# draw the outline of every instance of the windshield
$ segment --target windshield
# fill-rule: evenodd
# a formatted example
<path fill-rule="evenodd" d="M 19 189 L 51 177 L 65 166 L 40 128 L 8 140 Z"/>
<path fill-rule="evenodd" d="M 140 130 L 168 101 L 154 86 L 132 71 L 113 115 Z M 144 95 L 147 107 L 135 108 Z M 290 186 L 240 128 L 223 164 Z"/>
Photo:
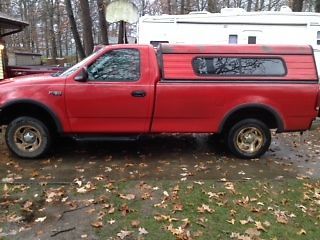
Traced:
<path fill-rule="evenodd" d="M 103 49 L 101 49 L 96 52 L 92 53 L 92 54 L 75 65 L 69 68 L 65 71 L 57 74 L 55 76 L 63 77 L 67 77 L 69 76 L 78 70 L 88 62 L 89 62 Z"/>

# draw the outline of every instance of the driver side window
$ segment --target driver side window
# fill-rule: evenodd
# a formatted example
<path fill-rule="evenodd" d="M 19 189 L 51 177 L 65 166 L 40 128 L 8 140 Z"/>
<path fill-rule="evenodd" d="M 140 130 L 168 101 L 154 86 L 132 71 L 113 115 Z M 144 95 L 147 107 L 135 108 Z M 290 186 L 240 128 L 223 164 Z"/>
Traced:
<path fill-rule="evenodd" d="M 140 55 L 138 50 L 134 49 L 120 49 L 116 50 L 113 50 L 107 53 L 100 57 L 91 65 L 87 69 L 89 77 L 89 81 L 118 81 L 122 82 L 129 81 L 136 81 L 140 79 Z"/>

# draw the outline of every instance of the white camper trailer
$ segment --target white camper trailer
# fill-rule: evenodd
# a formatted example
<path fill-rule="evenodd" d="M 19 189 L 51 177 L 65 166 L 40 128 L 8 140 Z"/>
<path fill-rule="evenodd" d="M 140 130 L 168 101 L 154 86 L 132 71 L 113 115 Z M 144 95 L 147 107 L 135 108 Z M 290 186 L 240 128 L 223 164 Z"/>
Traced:
<path fill-rule="evenodd" d="M 237 8 L 230 8 L 222 9 L 220 13 L 196 12 L 192 12 L 186 15 L 176 15 L 144 16 L 139 19 L 137 39 L 138 43 L 150 43 L 156 45 L 162 42 L 177 43 L 206 44 L 306 44 L 310 45 L 314 48 L 319 72 L 320 68 L 320 13 L 304 12 L 292 12 L 289 7 L 282 7 L 280 11 L 247 12 L 243 9 Z"/>

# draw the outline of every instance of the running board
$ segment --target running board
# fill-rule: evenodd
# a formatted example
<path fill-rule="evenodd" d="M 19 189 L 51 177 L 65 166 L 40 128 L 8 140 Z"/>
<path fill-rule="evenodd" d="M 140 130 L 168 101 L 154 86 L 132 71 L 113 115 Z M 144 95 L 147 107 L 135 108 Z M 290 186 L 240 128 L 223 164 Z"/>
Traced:
<path fill-rule="evenodd" d="M 73 139 L 76 141 L 135 141 L 139 139 L 139 135 L 127 136 L 106 136 L 100 135 L 73 135 L 72 138 Z"/>

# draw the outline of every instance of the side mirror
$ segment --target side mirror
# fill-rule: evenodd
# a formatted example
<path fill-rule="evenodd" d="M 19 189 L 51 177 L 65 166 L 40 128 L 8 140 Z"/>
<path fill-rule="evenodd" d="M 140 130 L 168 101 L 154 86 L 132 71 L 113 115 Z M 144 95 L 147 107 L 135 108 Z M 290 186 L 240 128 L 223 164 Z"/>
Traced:
<path fill-rule="evenodd" d="M 86 82 L 88 79 L 88 73 L 86 68 L 83 68 L 79 74 L 74 78 L 75 81 L 80 82 Z"/>

